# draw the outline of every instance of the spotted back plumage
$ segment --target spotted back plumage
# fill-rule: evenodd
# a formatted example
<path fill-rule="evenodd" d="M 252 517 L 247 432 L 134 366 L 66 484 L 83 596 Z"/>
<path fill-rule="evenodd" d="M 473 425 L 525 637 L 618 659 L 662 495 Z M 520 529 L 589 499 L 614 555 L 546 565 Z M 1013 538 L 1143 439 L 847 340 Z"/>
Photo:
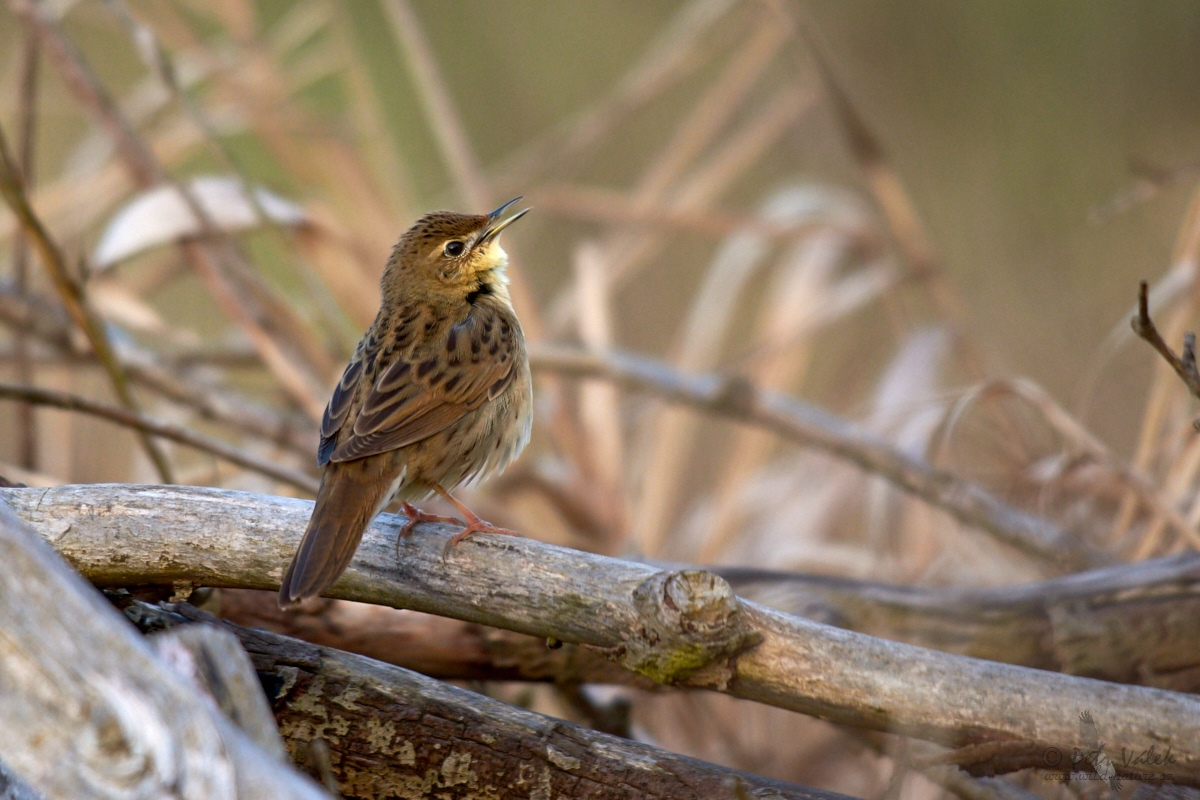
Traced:
<path fill-rule="evenodd" d="M 321 433 L 320 463 L 348 461 L 404 447 L 440 431 L 506 390 L 515 378 L 517 358 L 524 358 L 524 341 L 514 313 L 494 296 L 481 296 L 452 310 L 417 305 L 406 315 L 393 319 L 386 330 L 369 332 L 346 369 L 325 412 Z M 351 409 L 356 409 L 353 424 L 345 428 Z"/>

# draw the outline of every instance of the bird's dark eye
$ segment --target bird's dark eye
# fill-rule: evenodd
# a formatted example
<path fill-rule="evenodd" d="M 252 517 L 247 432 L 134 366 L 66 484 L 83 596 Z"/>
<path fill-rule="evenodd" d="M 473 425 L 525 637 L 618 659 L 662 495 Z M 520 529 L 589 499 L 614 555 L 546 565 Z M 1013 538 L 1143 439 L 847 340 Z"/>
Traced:
<path fill-rule="evenodd" d="M 454 240 L 447 243 L 444 248 L 444 254 L 449 257 L 453 258 L 462 255 L 465 249 L 465 245 L 463 241 Z"/>

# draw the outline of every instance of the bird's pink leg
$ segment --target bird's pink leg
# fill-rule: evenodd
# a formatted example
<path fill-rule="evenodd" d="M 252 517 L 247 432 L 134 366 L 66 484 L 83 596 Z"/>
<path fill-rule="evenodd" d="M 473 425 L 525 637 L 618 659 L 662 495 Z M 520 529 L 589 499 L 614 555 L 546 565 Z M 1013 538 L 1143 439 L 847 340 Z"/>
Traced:
<path fill-rule="evenodd" d="M 465 527 L 449 540 L 444 551 L 444 556 L 448 554 L 450 549 L 472 534 L 477 533 L 490 533 L 515 536 L 522 536 L 518 532 L 496 526 L 480 518 L 460 501 L 455 498 L 446 490 L 439 485 L 435 484 L 433 489 L 457 510 L 467 521 Z"/>
<path fill-rule="evenodd" d="M 437 522 L 462 524 L 462 521 L 455 517 L 434 515 L 417 508 L 408 502 L 403 502 L 400 507 L 401 512 L 408 520 L 399 532 L 399 538 L 405 538 L 410 535 L 417 524 L 421 522 Z"/>

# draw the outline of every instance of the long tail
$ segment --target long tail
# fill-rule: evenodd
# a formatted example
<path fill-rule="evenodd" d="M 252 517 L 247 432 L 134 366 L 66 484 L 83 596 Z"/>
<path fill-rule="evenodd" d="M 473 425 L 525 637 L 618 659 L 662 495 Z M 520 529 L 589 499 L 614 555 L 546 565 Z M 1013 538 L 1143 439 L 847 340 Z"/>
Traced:
<path fill-rule="evenodd" d="M 314 510 L 303 539 L 282 580 L 278 601 L 281 609 L 293 608 L 308 599 L 319 596 L 339 578 L 352 560 L 365 530 L 377 512 L 384 493 L 389 491 L 391 481 L 385 479 L 367 464 L 372 458 L 359 461 L 328 464 L 323 473 Z"/>

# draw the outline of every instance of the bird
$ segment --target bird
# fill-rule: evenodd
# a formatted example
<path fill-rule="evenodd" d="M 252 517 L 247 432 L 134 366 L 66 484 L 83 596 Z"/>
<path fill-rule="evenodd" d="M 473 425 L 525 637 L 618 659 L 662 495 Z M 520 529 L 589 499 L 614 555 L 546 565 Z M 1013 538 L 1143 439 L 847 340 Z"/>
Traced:
<path fill-rule="evenodd" d="M 297 551 L 282 578 L 278 602 L 282 609 L 291 609 L 329 589 L 346 570 L 370 521 L 396 498 L 408 520 L 398 535 L 407 536 L 419 521 L 454 521 L 464 526 L 448 543 L 446 550 L 476 532 L 518 535 L 481 519 L 450 493 L 457 485 L 499 474 L 528 444 L 532 422 L 532 385 L 523 332 L 512 306 L 505 269 L 509 259 L 498 241 L 502 232 L 531 209 L 504 217 L 504 211 L 523 198 L 515 198 L 485 216 L 439 210 L 422 216 L 397 240 L 381 278 L 381 306 L 373 323 L 361 339 L 332 394 L 321 423 L 317 462 L 323 469 L 313 512 Z M 437 493 L 466 520 L 428 514 L 412 505 Z"/>
<path fill-rule="evenodd" d="M 1086 710 L 1080 714 L 1079 731 L 1085 748 L 1076 750 L 1072 759 L 1075 764 L 1085 763 L 1092 766 L 1098 777 L 1107 784 L 1113 792 L 1120 792 L 1121 781 L 1110 758 L 1105 752 L 1106 741 L 1100 738 L 1098 729 L 1090 710 Z"/>

